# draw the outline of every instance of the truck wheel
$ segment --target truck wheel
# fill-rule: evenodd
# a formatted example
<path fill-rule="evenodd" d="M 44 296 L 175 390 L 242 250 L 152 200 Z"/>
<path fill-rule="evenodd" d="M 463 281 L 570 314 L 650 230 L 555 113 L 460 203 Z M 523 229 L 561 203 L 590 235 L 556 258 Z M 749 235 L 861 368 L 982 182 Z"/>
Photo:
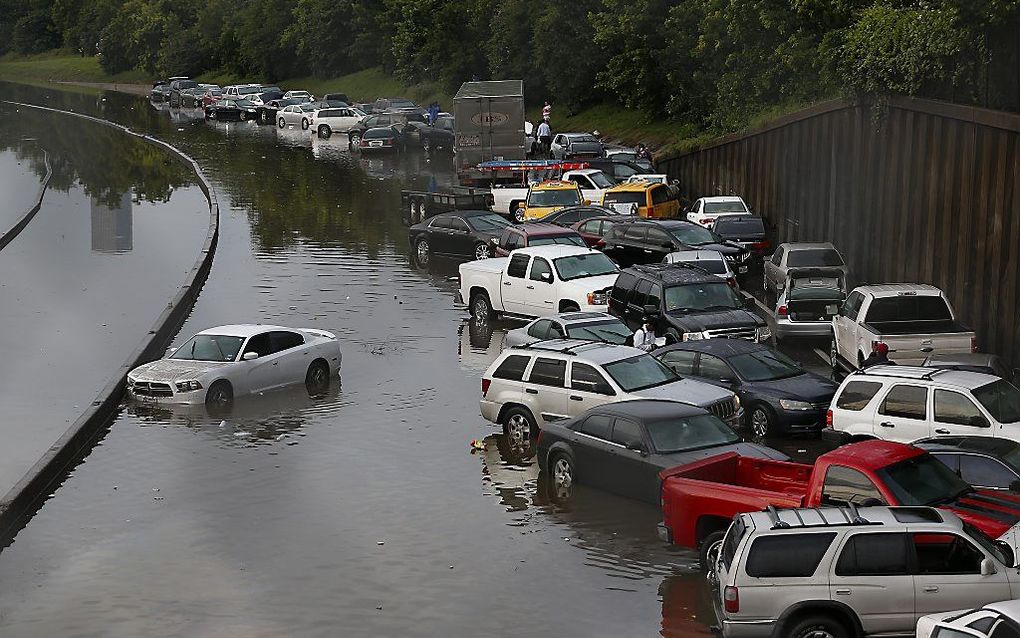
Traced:
<path fill-rule="evenodd" d="M 519 223 L 523 223 L 525 220 L 525 210 L 522 206 L 514 210 L 514 219 Z"/>
<path fill-rule="evenodd" d="M 725 531 L 720 530 L 711 533 L 702 540 L 699 550 L 699 560 L 702 570 L 706 572 L 710 572 L 725 535 Z"/>
<path fill-rule="evenodd" d="M 318 137 L 322 139 L 327 139 L 331 136 L 332 132 L 329 126 L 325 125 L 320 125 L 318 128 Z"/>
<path fill-rule="evenodd" d="M 513 407 L 506 412 L 503 421 L 504 433 L 513 449 L 522 449 L 537 437 L 538 429 L 531 414 L 527 409 L 520 407 Z"/>
<path fill-rule="evenodd" d="M 480 242 L 475 245 L 474 252 L 474 256 L 476 260 L 486 259 L 490 257 L 490 249 L 489 244 L 484 242 Z"/>
<path fill-rule="evenodd" d="M 489 299 L 487 293 L 477 293 L 471 297 L 470 304 L 470 312 L 472 316 L 481 321 L 487 320 L 492 318 L 492 307 Z"/>
<path fill-rule="evenodd" d="M 748 425 L 755 437 L 763 439 L 772 434 L 775 420 L 771 413 L 770 409 L 761 403 L 754 405 L 748 417 Z"/>
<path fill-rule="evenodd" d="M 819 616 L 809 616 L 793 624 L 790 631 L 784 633 L 791 638 L 849 638 L 849 634 L 843 623 L 833 617 L 817 615 Z"/>

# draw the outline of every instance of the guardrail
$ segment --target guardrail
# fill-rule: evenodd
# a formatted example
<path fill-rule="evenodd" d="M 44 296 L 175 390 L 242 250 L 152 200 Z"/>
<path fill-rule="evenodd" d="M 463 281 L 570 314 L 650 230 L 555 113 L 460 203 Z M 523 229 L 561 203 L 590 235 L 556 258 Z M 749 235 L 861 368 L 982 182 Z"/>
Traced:
<path fill-rule="evenodd" d="M 30 222 L 39 211 L 50 180 L 52 176 L 52 168 L 50 164 L 47 150 L 43 149 L 44 163 L 46 169 L 46 173 L 40 185 L 38 193 L 35 202 L 19 219 L 9 230 L 0 235 L 0 251 L 17 237 Z"/>

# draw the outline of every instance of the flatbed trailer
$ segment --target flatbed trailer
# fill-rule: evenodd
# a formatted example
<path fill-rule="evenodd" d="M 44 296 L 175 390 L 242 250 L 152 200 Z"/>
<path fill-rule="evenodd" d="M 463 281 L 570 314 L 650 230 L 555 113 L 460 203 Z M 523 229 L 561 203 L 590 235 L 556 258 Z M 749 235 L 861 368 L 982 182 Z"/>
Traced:
<path fill-rule="evenodd" d="M 490 210 L 493 203 L 493 194 L 488 188 L 453 187 L 441 192 L 410 190 L 401 190 L 401 196 L 404 224 L 409 225 L 419 223 L 438 214 L 455 210 Z"/>

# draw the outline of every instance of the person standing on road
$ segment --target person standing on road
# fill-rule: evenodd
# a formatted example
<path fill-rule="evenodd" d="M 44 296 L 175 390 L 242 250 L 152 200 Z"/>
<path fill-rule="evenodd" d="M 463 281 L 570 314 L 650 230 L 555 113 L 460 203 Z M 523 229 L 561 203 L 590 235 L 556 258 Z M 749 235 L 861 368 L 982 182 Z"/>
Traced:
<path fill-rule="evenodd" d="M 888 345 L 883 342 L 878 342 L 875 346 L 872 352 L 864 361 L 861 367 L 864 369 L 876 365 L 894 365 L 896 364 L 888 359 Z"/>
<path fill-rule="evenodd" d="M 438 103 L 434 101 L 428 108 L 429 125 L 434 126 L 438 117 L 440 110 Z"/>
<path fill-rule="evenodd" d="M 542 114 L 544 120 L 548 121 L 551 117 L 551 106 L 549 102 L 545 100 L 544 104 Z"/>
<path fill-rule="evenodd" d="M 655 342 L 656 338 L 652 317 L 645 315 L 642 326 L 637 329 L 633 336 L 633 346 L 646 352 L 652 351 L 656 346 Z"/>
<path fill-rule="evenodd" d="M 546 117 L 539 125 L 537 134 L 542 146 L 542 152 L 545 157 L 549 157 L 552 139 L 551 130 L 548 119 Z"/>

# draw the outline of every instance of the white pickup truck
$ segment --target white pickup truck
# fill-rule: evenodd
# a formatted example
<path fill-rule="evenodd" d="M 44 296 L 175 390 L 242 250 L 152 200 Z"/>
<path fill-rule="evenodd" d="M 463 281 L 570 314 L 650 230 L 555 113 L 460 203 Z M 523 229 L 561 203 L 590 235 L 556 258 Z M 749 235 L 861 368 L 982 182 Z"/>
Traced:
<path fill-rule="evenodd" d="M 879 341 L 888 345 L 888 359 L 897 364 L 919 365 L 933 353 L 967 353 L 976 351 L 975 334 L 956 320 L 955 314 L 943 292 L 934 286 L 918 284 L 888 284 L 857 287 L 849 294 L 833 321 L 834 336 L 830 354 L 833 369 L 858 370 Z"/>
<path fill-rule="evenodd" d="M 545 245 L 512 251 L 508 257 L 472 261 L 460 265 L 460 301 L 468 303 L 471 314 L 477 318 L 491 318 L 501 315 L 523 318 L 541 317 L 561 312 L 583 310 L 606 311 L 609 296 L 618 274 L 618 267 L 603 253 L 583 247 L 563 245 Z"/>
<path fill-rule="evenodd" d="M 578 169 L 563 172 L 561 180 L 574 182 L 579 185 L 583 198 L 591 202 L 599 202 L 607 189 L 613 186 L 614 182 L 598 169 Z M 491 188 L 493 203 L 491 207 L 493 211 L 503 215 L 512 215 L 517 209 L 522 207 L 527 199 L 529 191 L 528 187 L 498 185 Z"/>

